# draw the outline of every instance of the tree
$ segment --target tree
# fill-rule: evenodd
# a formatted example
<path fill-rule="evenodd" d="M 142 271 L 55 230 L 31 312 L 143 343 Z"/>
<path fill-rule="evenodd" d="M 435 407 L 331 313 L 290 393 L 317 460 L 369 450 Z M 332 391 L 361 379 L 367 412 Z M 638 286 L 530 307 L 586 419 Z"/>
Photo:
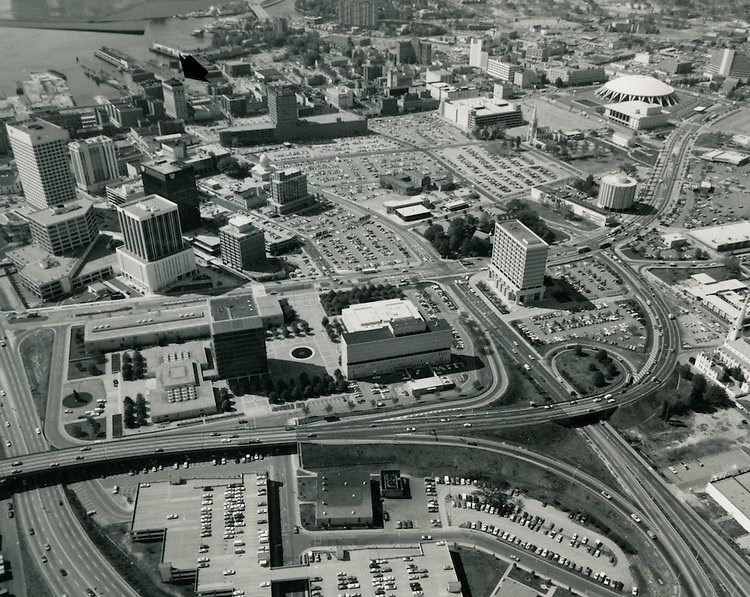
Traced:
<path fill-rule="evenodd" d="M 232 410 L 232 405 L 230 400 L 228 399 L 224 399 L 221 404 L 221 411 L 225 413 L 233 411 Z"/>
<path fill-rule="evenodd" d="M 605 385 L 606 383 L 604 376 L 601 371 L 597 371 L 593 373 L 592 378 L 592 383 L 597 387 L 601 387 Z"/>
<path fill-rule="evenodd" d="M 331 413 L 334 409 L 333 406 L 329 403 L 325 405 L 325 410 L 327 413 Z"/>
<path fill-rule="evenodd" d="M 327 328 L 329 324 L 329 318 L 326 316 L 324 316 L 321 321 L 321 324 L 323 328 Z"/>
<path fill-rule="evenodd" d="M 124 363 L 122 370 L 123 381 L 132 381 L 134 377 L 133 376 L 133 366 L 129 363 Z"/>
<path fill-rule="evenodd" d="M 575 348 L 575 356 L 580 357 L 584 356 L 585 354 L 581 345 L 576 343 Z"/>
<path fill-rule="evenodd" d="M 313 395 L 313 390 L 312 386 L 308 385 L 306 385 L 303 390 L 303 394 L 304 398 L 311 398 Z"/>
<path fill-rule="evenodd" d="M 80 402 L 81 401 L 79 393 L 76 389 L 73 389 L 72 393 L 73 397 L 76 402 Z"/>
<path fill-rule="evenodd" d="M 591 362 L 588 367 L 589 371 L 594 372 L 599 371 L 599 369 L 596 363 Z"/>
<path fill-rule="evenodd" d="M 233 178 L 244 178 L 248 176 L 249 172 L 248 168 L 245 164 L 240 164 L 236 158 L 229 156 L 218 161 L 216 166 L 218 171 L 227 175 Z"/>
<path fill-rule="evenodd" d="M 689 364 L 683 364 L 679 366 L 679 373 L 682 378 L 688 380 L 690 380 L 692 376 L 692 370 Z"/>
<path fill-rule="evenodd" d="M 597 352 L 596 358 L 599 362 L 604 363 L 610 360 L 607 351 L 603 349 L 599 349 Z"/>
<path fill-rule="evenodd" d="M 289 389 L 285 389 L 280 392 L 280 400 L 285 403 L 290 401 L 291 397 L 291 393 Z"/>
<path fill-rule="evenodd" d="M 100 374 L 100 372 L 96 364 L 94 363 L 90 363 L 88 367 L 88 371 L 91 376 L 95 376 Z"/>
<path fill-rule="evenodd" d="M 738 258 L 734 257 L 727 257 L 722 260 L 723 264 L 729 274 L 736 276 L 742 274 L 741 263 Z"/>
<path fill-rule="evenodd" d="M 296 386 L 291 390 L 291 397 L 293 401 L 298 401 L 302 399 L 302 392 L 300 388 Z"/>
<path fill-rule="evenodd" d="M 564 83 L 561 77 L 557 77 L 554 82 L 555 87 L 560 88 L 564 87 Z"/>
<path fill-rule="evenodd" d="M 614 362 L 610 362 L 607 369 L 607 373 L 608 377 L 612 378 L 616 377 L 619 373 L 619 369 L 617 367 Z"/>

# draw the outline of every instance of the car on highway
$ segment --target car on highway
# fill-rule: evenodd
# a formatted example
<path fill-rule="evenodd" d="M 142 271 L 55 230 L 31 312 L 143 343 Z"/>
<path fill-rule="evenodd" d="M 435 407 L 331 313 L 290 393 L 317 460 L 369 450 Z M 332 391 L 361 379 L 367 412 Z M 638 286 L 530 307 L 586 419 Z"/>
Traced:
<path fill-rule="evenodd" d="M 641 522 L 641 518 L 638 515 L 634 513 L 633 512 L 630 516 L 636 523 L 640 523 Z"/>
<path fill-rule="evenodd" d="M 10 440 L 6 440 L 5 444 L 7 448 L 12 446 L 12 442 Z"/>
<path fill-rule="evenodd" d="M 33 527 L 30 527 L 28 531 L 29 535 L 33 536 L 34 534 L 35 536 L 35 531 Z"/>
<path fill-rule="evenodd" d="M 75 460 L 83 460 L 85 457 L 82 455 L 77 455 L 75 458 Z"/>
<path fill-rule="evenodd" d="M 42 555 L 41 558 L 42 563 L 46 563 L 48 562 L 48 558 L 44 555 Z"/>
<path fill-rule="evenodd" d="M 50 465 L 50 467 L 55 468 L 60 466 L 60 463 L 58 462 L 52 462 Z"/>
<path fill-rule="evenodd" d="M 51 549 L 51 547 L 49 543 L 47 543 L 44 545 L 44 549 L 47 551 L 50 551 Z"/>
<path fill-rule="evenodd" d="M 406 427 L 406 431 L 408 432 L 412 432 L 416 431 L 416 428 L 414 427 Z"/>
<path fill-rule="evenodd" d="M 40 428 L 38 426 L 35 430 L 35 431 L 37 435 L 41 435 L 42 432 Z"/>
<path fill-rule="evenodd" d="M 605 491 L 601 491 L 601 495 L 607 499 L 607 500 L 611 500 L 612 498 L 612 496 L 608 493 Z"/>
<path fill-rule="evenodd" d="M 60 567 L 59 571 L 61 575 L 62 576 L 64 577 L 68 575 L 68 574 L 66 570 L 67 569 L 61 568 Z"/>
<path fill-rule="evenodd" d="M 472 426 L 472 424 L 468 422 L 463 424 L 463 427 L 467 428 Z"/>
<path fill-rule="evenodd" d="M 5 424 L 6 428 L 9 428 L 11 425 L 9 421 L 5 421 Z"/>
<path fill-rule="evenodd" d="M 91 449 L 91 447 L 89 446 L 85 446 L 81 448 L 80 447 L 80 451 L 90 451 Z"/>
<path fill-rule="evenodd" d="M 5 397 L 7 396 L 5 395 L 7 395 L 5 390 L 0 390 L 0 396 Z"/>

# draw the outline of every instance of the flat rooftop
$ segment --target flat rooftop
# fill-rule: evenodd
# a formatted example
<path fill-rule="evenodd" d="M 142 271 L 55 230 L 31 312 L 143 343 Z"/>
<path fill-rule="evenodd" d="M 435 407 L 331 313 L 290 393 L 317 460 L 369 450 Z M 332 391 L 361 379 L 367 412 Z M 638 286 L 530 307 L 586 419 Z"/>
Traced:
<path fill-rule="evenodd" d="M 179 172 L 185 169 L 185 166 L 177 161 L 173 160 L 160 160 L 143 164 L 147 168 L 163 174 L 167 174 Z"/>
<path fill-rule="evenodd" d="M 136 335 L 162 332 L 166 330 L 183 330 L 194 328 L 196 336 L 209 334 L 209 316 L 207 302 L 203 299 L 186 305 L 165 306 L 161 309 L 143 314 L 129 315 L 102 318 L 86 321 L 84 338 L 87 342 L 96 341 L 115 340 Z"/>
<path fill-rule="evenodd" d="M 544 245 L 548 244 L 544 241 L 527 227 L 518 220 L 508 220 L 510 221 L 501 222 L 496 224 L 497 227 L 502 229 L 515 239 L 527 245 L 535 245 L 539 244 Z"/>
<path fill-rule="evenodd" d="M 58 206 L 36 211 L 31 211 L 24 214 L 27 217 L 43 226 L 48 227 L 68 221 L 73 218 L 82 217 L 93 208 L 93 203 L 85 199 L 80 199 L 71 201 L 62 206 Z"/>
<path fill-rule="evenodd" d="M 131 200 L 118 207 L 130 217 L 139 220 L 144 220 L 159 214 L 166 213 L 177 209 L 177 205 L 171 201 L 157 194 L 151 194 L 144 197 Z"/>
<path fill-rule="evenodd" d="M 316 504 L 316 513 L 319 518 L 332 519 L 358 517 L 372 517 L 373 513 L 371 485 L 371 477 L 369 473 L 345 473 L 324 470 L 319 473 L 318 480 L 318 492 Z"/>
<path fill-rule="evenodd" d="M 488 97 L 476 97 L 472 98 L 466 98 L 446 100 L 447 102 L 464 107 L 473 108 L 477 110 L 477 115 L 485 115 L 506 113 L 518 111 L 519 109 L 516 105 L 508 102 L 495 100 Z"/>
<path fill-rule="evenodd" d="M 746 516 L 750 517 L 750 470 L 743 473 L 715 481 L 710 483 L 739 510 Z"/>
<path fill-rule="evenodd" d="M 392 321 L 414 319 L 423 320 L 422 316 L 412 301 L 401 299 L 388 299 L 384 300 L 352 305 L 342 311 L 342 317 L 348 332 L 356 332 L 381 327 L 385 324 Z"/>
<path fill-rule="evenodd" d="M 303 126 L 305 123 L 316 124 L 330 124 L 338 122 L 347 122 L 362 121 L 366 118 L 353 113 L 344 111 L 334 113 L 318 115 L 300 118 L 299 121 Z"/>
<path fill-rule="evenodd" d="M 709 247 L 713 248 L 730 243 L 746 242 L 750 241 L 750 220 L 740 222 L 691 230 L 688 235 Z"/>
<path fill-rule="evenodd" d="M 212 321 L 227 321 L 259 316 L 260 314 L 259 309 L 254 297 L 250 292 L 244 294 L 232 295 L 214 298 L 209 299 L 209 305 Z"/>

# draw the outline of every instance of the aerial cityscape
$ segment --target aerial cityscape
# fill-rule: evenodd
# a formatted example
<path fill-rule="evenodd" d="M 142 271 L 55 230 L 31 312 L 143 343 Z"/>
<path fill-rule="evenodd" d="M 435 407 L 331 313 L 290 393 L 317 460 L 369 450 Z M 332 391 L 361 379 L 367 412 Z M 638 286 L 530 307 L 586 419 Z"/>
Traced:
<path fill-rule="evenodd" d="M 0 597 L 573 597 L 578 596 L 749 597 L 750 585 L 750 15 L 744 2 L 569 0 L 83 0 L 37 0 L 0 5 L 0 446 Z"/>

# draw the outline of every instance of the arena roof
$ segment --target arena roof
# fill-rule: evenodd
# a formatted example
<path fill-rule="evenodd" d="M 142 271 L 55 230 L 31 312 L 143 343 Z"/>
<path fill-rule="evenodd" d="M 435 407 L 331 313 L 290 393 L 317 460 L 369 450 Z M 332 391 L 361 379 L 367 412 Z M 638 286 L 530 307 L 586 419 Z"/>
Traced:
<path fill-rule="evenodd" d="M 638 100 L 663 106 L 671 106 L 678 103 L 679 99 L 675 93 L 674 88 L 653 77 L 642 75 L 626 75 L 609 81 L 597 90 L 596 95 L 614 102 L 621 102 Z"/>

